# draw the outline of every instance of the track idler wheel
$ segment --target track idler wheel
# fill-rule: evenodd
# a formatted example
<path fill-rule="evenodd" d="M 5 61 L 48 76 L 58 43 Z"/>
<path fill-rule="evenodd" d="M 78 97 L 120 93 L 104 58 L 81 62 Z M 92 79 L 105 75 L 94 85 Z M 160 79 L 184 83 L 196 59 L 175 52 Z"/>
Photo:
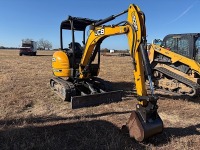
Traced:
<path fill-rule="evenodd" d="M 148 122 L 144 122 L 141 117 L 139 113 L 135 111 L 133 111 L 127 123 L 123 128 L 126 128 L 126 131 L 127 129 L 131 138 L 135 138 L 136 140 L 141 142 L 142 141 L 150 137 L 162 132 L 163 128 L 163 123 L 159 116 L 154 120 L 152 120 Z"/>

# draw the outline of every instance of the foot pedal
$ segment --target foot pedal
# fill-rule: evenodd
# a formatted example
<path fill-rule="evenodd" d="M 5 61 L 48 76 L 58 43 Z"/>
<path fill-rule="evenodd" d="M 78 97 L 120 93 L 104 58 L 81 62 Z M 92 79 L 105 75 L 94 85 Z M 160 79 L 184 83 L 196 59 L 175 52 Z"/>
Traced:
<path fill-rule="evenodd" d="M 103 104 L 107 104 L 109 103 L 122 101 L 122 91 L 120 90 L 118 91 L 114 91 L 102 93 L 95 94 L 93 95 L 79 96 L 75 96 L 71 98 L 71 101 L 72 109 L 75 109 L 85 107 L 97 106 Z"/>

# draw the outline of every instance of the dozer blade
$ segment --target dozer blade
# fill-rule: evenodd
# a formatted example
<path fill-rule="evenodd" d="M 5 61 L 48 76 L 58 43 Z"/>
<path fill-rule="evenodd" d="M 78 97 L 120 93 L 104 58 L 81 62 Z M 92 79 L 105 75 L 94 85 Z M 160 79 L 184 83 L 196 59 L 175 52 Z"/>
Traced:
<path fill-rule="evenodd" d="M 128 129 L 130 137 L 135 138 L 136 140 L 141 142 L 142 141 L 152 136 L 162 132 L 163 128 L 163 123 L 160 117 L 159 116 L 154 120 L 148 122 L 144 122 L 141 117 L 139 113 L 135 111 L 133 111 L 126 125 L 127 130 Z"/>
<path fill-rule="evenodd" d="M 122 100 L 122 91 L 120 90 L 118 91 L 114 91 L 102 93 L 95 94 L 93 95 L 79 96 L 75 96 L 71 98 L 71 101 L 72 109 L 75 109 L 84 107 L 97 106 L 102 104 L 106 104 L 114 102 L 118 102 Z"/>

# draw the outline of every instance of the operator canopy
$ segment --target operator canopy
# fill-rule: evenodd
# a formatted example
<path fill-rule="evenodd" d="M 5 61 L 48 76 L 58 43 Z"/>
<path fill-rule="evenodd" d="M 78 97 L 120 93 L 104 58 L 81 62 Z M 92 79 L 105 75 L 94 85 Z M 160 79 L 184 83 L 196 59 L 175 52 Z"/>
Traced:
<path fill-rule="evenodd" d="M 95 20 L 86 18 L 76 17 L 69 16 L 67 20 L 62 21 L 61 25 L 61 29 L 66 29 L 71 30 L 71 24 L 73 20 L 73 24 L 74 30 L 84 31 L 87 26 L 97 22 L 101 20 Z"/>

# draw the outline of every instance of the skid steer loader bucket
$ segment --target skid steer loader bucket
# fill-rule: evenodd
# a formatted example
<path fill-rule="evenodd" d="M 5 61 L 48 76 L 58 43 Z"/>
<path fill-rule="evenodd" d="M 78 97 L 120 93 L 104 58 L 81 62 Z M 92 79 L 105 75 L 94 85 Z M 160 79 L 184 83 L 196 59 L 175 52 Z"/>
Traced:
<path fill-rule="evenodd" d="M 72 109 L 75 109 L 85 107 L 97 106 L 102 104 L 106 104 L 114 102 L 118 102 L 122 100 L 122 92 L 120 89 L 119 91 L 115 91 L 100 93 L 92 95 L 79 96 L 75 96 L 71 97 L 71 105 Z"/>

